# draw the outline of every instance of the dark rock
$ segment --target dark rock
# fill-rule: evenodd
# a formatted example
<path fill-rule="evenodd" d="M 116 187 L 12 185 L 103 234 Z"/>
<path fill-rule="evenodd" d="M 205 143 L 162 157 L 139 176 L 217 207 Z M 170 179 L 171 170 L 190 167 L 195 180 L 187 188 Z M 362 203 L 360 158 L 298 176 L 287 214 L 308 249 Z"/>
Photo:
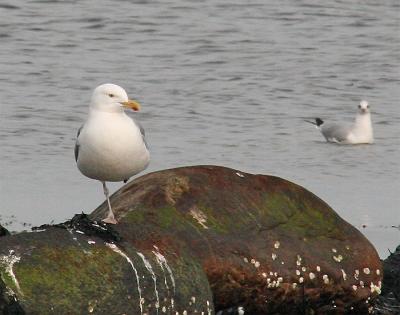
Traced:
<path fill-rule="evenodd" d="M 115 228 L 126 241 L 140 250 L 149 249 L 155 243 L 163 251 L 184 254 L 200 262 L 206 273 L 213 292 L 216 311 L 244 309 L 245 314 L 259 315 L 264 314 L 363 314 L 369 312 L 380 290 L 382 265 L 374 248 L 360 232 L 342 219 L 323 201 L 302 187 L 277 177 L 248 174 L 221 167 L 205 166 L 173 169 L 149 174 L 137 179 L 125 186 L 112 196 L 111 202 L 120 222 Z M 108 206 L 104 203 L 91 215 L 96 220 L 105 217 Z"/>
<path fill-rule="evenodd" d="M 400 314 L 400 244 L 394 253 L 391 253 L 389 257 L 383 261 L 383 266 L 384 274 L 382 292 L 378 299 L 374 310 L 374 314 L 379 315 L 385 315 Z"/>
<path fill-rule="evenodd" d="M 383 281 L 384 283 L 382 291 L 382 295 L 390 294 L 388 293 L 392 292 L 395 297 L 400 301 L 400 244 L 396 249 L 394 253 L 391 253 L 387 259 L 383 261 L 384 277 Z"/>
<path fill-rule="evenodd" d="M 0 237 L 8 235 L 10 235 L 9 231 L 7 229 L 0 225 Z"/>
<path fill-rule="evenodd" d="M 42 225 L 38 227 L 33 227 L 32 230 L 35 231 L 46 229 L 50 227 L 57 227 L 69 230 L 69 229 L 78 230 L 82 232 L 88 236 L 94 236 L 98 237 L 107 242 L 111 242 L 115 241 L 117 242 L 122 240 L 119 234 L 113 227 L 113 225 L 105 223 L 101 221 L 92 221 L 87 214 L 83 213 L 81 214 L 76 214 L 72 219 L 62 223 L 52 225 L 46 224 Z"/>

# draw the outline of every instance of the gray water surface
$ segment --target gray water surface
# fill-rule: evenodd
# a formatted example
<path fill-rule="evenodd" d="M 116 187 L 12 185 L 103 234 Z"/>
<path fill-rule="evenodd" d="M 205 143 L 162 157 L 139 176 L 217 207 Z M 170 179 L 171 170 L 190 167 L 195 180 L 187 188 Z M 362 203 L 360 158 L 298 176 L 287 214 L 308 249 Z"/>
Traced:
<path fill-rule="evenodd" d="M 376 1 L 298 1 L 292 0 L 258 1 L 209 0 L 183 1 L 116 1 L 96 0 L 44 1 L 3 0 L 0 4 L 0 161 L 0 221 L 17 230 L 24 228 L 23 222 L 35 225 L 64 220 L 81 211 L 90 212 L 104 200 L 101 184 L 84 177 L 76 168 L 73 152 L 76 131 L 86 118 L 91 91 L 100 83 L 111 82 L 124 86 L 130 97 L 141 101 L 142 111 L 135 116 L 145 127 L 153 159 L 146 172 L 187 165 L 206 164 L 224 165 L 247 172 L 277 175 L 302 185 L 326 201 L 345 219 L 360 229 L 374 244 L 383 258 L 400 243 L 400 230 L 390 227 L 400 225 L 400 167 L 399 55 L 400 47 L 400 6 L 398 0 Z M 305 118 L 320 117 L 327 120 L 352 122 L 360 99 L 367 99 L 371 105 L 376 142 L 372 145 L 344 146 L 327 144 L 316 129 L 304 122 Z M 111 191 L 117 190 L 122 184 L 111 184 Z"/>

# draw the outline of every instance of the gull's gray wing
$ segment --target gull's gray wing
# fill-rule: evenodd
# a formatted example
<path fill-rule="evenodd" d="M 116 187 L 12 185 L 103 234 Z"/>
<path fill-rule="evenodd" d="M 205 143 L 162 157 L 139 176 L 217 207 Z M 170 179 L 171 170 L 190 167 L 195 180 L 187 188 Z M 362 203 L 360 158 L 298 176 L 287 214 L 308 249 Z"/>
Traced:
<path fill-rule="evenodd" d="M 77 136 L 77 137 L 74 150 L 75 158 L 76 162 L 78 160 L 79 152 L 79 150 L 80 146 L 79 141 L 78 139 L 80 134 L 83 127 L 83 125 L 78 129 Z"/>
<path fill-rule="evenodd" d="M 147 149 L 148 149 L 148 145 L 145 138 L 145 131 L 144 127 L 138 122 L 139 121 L 133 120 L 135 124 L 136 124 L 140 131 L 142 136 L 143 141 Z"/>
<path fill-rule="evenodd" d="M 349 126 L 344 126 L 337 124 L 323 124 L 321 127 L 321 132 L 326 139 L 327 141 L 336 142 L 341 142 L 346 141 L 351 129 Z"/>

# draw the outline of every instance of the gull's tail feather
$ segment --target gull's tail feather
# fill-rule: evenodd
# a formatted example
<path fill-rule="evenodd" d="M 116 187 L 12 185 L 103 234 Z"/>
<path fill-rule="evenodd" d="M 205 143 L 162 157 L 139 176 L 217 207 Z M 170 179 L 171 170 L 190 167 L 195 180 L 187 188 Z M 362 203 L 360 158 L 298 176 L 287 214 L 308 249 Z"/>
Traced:
<path fill-rule="evenodd" d="M 319 127 L 325 122 L 322 119 L 318 118 L 316 118 L 315 121 L 304 120 L 304 121 L 314 125 L 318 127 Z"/>

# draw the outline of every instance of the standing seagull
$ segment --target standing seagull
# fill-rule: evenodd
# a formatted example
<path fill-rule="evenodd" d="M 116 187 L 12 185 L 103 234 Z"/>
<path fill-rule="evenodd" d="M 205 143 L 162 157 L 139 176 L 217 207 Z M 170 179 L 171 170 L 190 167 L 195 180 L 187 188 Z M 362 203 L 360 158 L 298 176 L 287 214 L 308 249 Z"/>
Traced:
<path fill-rule="evenodd" d="M 371 120 L 371 116 L 369 106 L 367 101 L 361 101 L 358 107 L 358 111 L 355 120 L 354 124 L 351 126 L 345 126 L 337 124 L 331 123 L 325 123 L 322 119 L 318 118 L 315 119 L 315 122 L 307 121 L 317 126 L 317 127 L 328 142 L 331 142 L 347 144 L 362 144 L 373 143 L 373 132 Z"/>
<path fill-rule="evenodd" d="M 109 193 L 106 185 L 106 181 L 126 181 L 132 176 L 144 170 L 149 163 L 150 155 L 144 137 L 144 130 L 128 116 L 124 113 L 124 108 L 130 108 L 137 112 L 141 106 L 136 102 L 128 99 L 127 94 L 124 89 L 117 85 L 111 84 L 104 84 L 97 87 L 94 91 L 91 100 L 89 110 L 88 119 L 78 131 L 75 147 L 75 157 L 78 168 L 82 174 L 90 178 L 102 181 L 104 193 L 108 203 L 109 211 L 107 216 L 103 221 L 107 223 L 117 224 L 112 210 L 109 198 Z"/>

